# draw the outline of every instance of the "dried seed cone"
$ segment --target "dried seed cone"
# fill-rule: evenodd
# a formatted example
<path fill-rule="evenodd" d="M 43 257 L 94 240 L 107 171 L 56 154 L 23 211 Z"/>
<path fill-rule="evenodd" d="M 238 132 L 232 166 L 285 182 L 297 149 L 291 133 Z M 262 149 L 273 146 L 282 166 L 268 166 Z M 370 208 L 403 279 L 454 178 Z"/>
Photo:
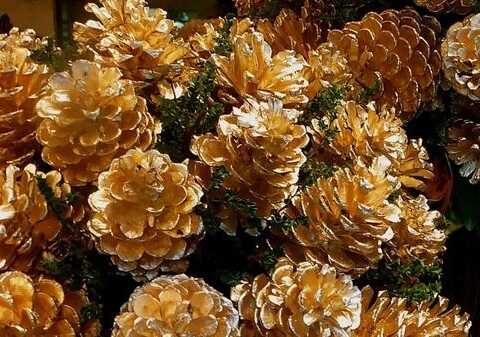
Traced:
<path fill-rule="evenodd" d="M 259 217 L 268 217 L 272 210 L 280 208 L 284 205 L 285 200 L 291 197 L 297 189 L 297 185 L 300 168 L 307 159 L 301 150 L 310 142 L 305 127 L 296 123 L 299 111 L 291 109 L 284 109 L 280 101 L 275 100 L 267 103 L 259 103 L 255 101 L 250 101 L 243 105 L 241 109 L 234 108 L 232 114 L 224 115 L 220 117 L 217 127 L 217 135 L 207 134 L 195 138 L 191 146 L 192 152 L 208 165 L 214 167 L 225 166 L 230 175 L 225 182 L 225 187 L 229 188 L 257 204 Z"/>
<path fill-rule="evenodd" d="M 390 298 L 386 292 L 381 292 L 376 295 L 370 287 L 367 287 L 362 290 L 362 304 L 361 325 L 350 335 L 353 337 L 376 337 L 393 336 L 416 337 L 438 337 L 442 336 L 461 337 L 467 337 L 471 325 L 468 314 L 461 314 L 461 309 L 457 306 L 450 308 L 448 301 L 441 297 L 435 302 L 424 302 L 415 306 L 409 306 L 406 299 L 396 298 Z"/>
<path fill-rule="evenodd" d="M 202 193 L 201 187 L 195 182 L 194 177 L 190 175 L 186 164 L 173 163 L 167 155 L 162 154 L 155 150 L 145 152 L 134 148 L 121 157 L 113 160 L 109 170 L 101 174 L 98 181 L 98 191 L 90 195 L 89 202 L 95 214 L 88 224 L 88 228 L 93 238 L 97 239 L 97 246 L 100 251 L 111 256 L 113 262 L 123 271 L 130 272 L 137 279 L 151 279 L 157 275 L 159 271 L 185 271 L 187 264 L 185 257 L 191 253 L 200 237 L 203 229 L 201 218 L 192 211 L 199 204 Z"/>
<path fill-rule="evenodd" d="M 474 8 L 474 1 L 470 0 L 415 0 L 416 4 L 426 8 L 430 11 L 434 13 L 446 13 L 453 12 L 457 14 L 464 15 L 470 13 Z"/>
<path fill-rule="evenodd" d="M 332 121 L 325 117 L 323 123 L 338 130 L 337 134 L 328 144 L 328 149 L 336 155 L 345 160 L 351 160 L 360 157 L 367 163 L 379 156 L 385 156 L 391 160 L 401 160 L 404 156 L 408 141 L 407 135 L 402 126 L 402 121 L 396 116 L 394 111 L 386 109 L 377 109 L 373 102 L 367 105 L 363 105 L 353 101 L 342 102 L 337 109 L 337 117 Z M 320 146 L 325 143 L 327 136 L 321 126 L 321 121 L 317 119 L 312 119 L 312 126 L 309 130 L 315 143 Z"/>
<path fill-rule="evenodd" d="M 33 280 L 28 276 L 20 272 L 6 272 L 0 275 L 0 307 L 2 314 L 0 318 L 0 335 L 7 337 L 80 337 L 80 313 L 66 303 L 64 290 L 60 284 L 52 280 L 43 277 Z"/>
<path fill-rule="evenodd" d="M 218 75 L 219 84 L 225 88 L 224 100 L 234 103 L 249 97 L 255 97 L 262 100 L 266 100 L 270 97 L 276 97 L 282 100 L 284 104 L 295 104 L 306 103 L 308 99 L 303 93 L 308 83 L 302 76 L 302 71 L 307 64 L 301 55 L 297 56 L 295 52 L 290 50 L 282 51 L 274 55 L 270 46 L 265 40 L 263 35 L 258 32 L 246 32 L 245 34 L 235 37 L 233 43 L 233 51 L 229 57 L 214 55 L 213 60 L 218 69 Z"/>
<path fill-rule="evenodd" d="M 431 101 L 434 97 L 436 92 L 441 64 L 440 53 L 437 49 L 441 25 L 435 18 L 427 16 L 421 17 L 415 10 L 408 8 L 400 11 L 392 10 L 385 11 L 380 14 L 370 12 L 361 21 L 346 23 L 344 30 L 331 30 L 327 39 L 344 52 L 356 80 L 365 87 L 379 86 L 379 92 L 375 98 L 381 106 L 396 107 L 403 120 L 411 119 L 422 103 Z"/>
<path fill-rule="evenodd" d="M 31 31 L 20 32 L 14 28 L 9 35 L 0 35 L 0 169 L 10 164 L 21 165 L 26 164 L 33 155 L 38 147 L 35 138 L 35 132 L 39 121 L 35 111 L 35 105 L 41 95 L 48 76 L 48 66 L 37 64 L 30 59 L 30 50 L 24 47 L 33 46 L 35 39 L 35 33 Z"/>
<path fill-rule="evenodd" d="M 284 337 L 305 336 L 350 336 L 351 332 L 359 326 L 361 309 L 361 292 L 352 282 L 351 278 L 346 275 L 337 274 L 334 268 L 327 265 L 320 266 L 314 263 L 306 262 L 294 265 L 285 258 L 281 258 L 275 267 L 270 278 L 264 274 L 257 276 L 251 284 L 241 283 L 232 290 L 232 299 L 238 303 L 241 320 L 241 337 L 262 336 L 280 336 Z"/>
<path fill-rule="evenodd" d="M 449 130 L 449 143 L 447 146 L 447 151 L 451 159 L 458 165 L 460 165 L 460 173 L 463 177 L 468 178 L 471 184 L 477 184 L 480 180 L 480 125 L 474 122 L 466 120 L 457 120 Z"/>
<path fill-rule="evenodd" d="M 98 64 L 82 60 L 72 63 L 72 73 L 56 73 L 49 79 L 49 93 L 37 103 L 37 112 L 42 120 L 37 132 L 37 139 L 43 145 L 42 156 L 43 160 L 61 171 L 67 181 L 73 185 L 85 185 L 97 179 L 99 173 L 108 168 L 113 158 L 120 156 L 131 148 L 137 147 L 146 150 L 156 142 L 156 136 L 159 131 L 159 126 L 146 110 L 146 101 L 135 94 L 134 86 L 130 80 L 121 80 L 122 75 L 118 68 L 103 68 Z"/>
<path fill-rule="evenodd" d="M 391 194 L 397 191 L 400 185 L 397 178 L 389 175 L 390 161 L 385 157 L 378 157 L 372 161 L 372 165 L 368 167 L 360 160 L 356 160 L 353 170 L 347 169 L 338 169 L 332 178 L 318 180 L 313 186 L 309 187 L 293 200 L 297 213 L 294 217 L 305 216 L 308 220 L 308 224 L 295 226 L 292 230 L 292 243 L 286 245 L 286 254 L 293 260 L 309 259 L 321 264 L 328 263 L 343 272 L 358 274 L 375 265 L 382 257 L 381 244 L 391 240 L 393 236 L 391 225 L 400 221 L 400 209 L 388 201 Z"/>
<path fill-rule="evenodd" d="M 480 33 L 480 14 L 476 14 L 456 23 L 449 28 L 441 47 L 443 72 L 447 80 L 456 91 L 463 95 L 467 96 L 471 99 L 476 101 L 480 100 L 480 80 L 479 71 L 480 67 L 478 38 L 477 37 Z"/>
<path fill-rule="evenodd" d="M 391 259 L 407 263 L 417 260 L 421 260 L 426 264 L 432 264 L 438 261 L 439 256 L 445 249 L 446 233 L 437 227 L 442 223 L 442 215 L 437 211 L 430 210 L 427 198 L 421 194 L 415 198 L 405 195 L 401 195 L 395 202 L 401 211 L 401 222 L 392 226 L 394 233 L 394 237 L 389 243 L 388 254 Z"/>
<path fill-rule="evenodd" d="M 160 277 L 135 290 L 116 318 L 112 337 L 125 337 L 129 336 L 144 337 L 162 336 L 181 337 L 187 336 L 216 337 L 237 337 L 238 314 L 231 301 L 200 279 L 191 278 L 184 275 Z"/>
<path fill-rule="evenodd" d="M 71 193 L 71 189 L 69 185 L 61 182 L 62 177 L 58 171 L 51 171 L 47 175 L 37 170 L 33 164 L 29 164 L 23 169 L 11 165 L 0 172 L 0 184 L 1 188 L 0 201 L 0 270 L 13 269 L 27 272 L 33 265 L 42 252 L 52 244 L 58 236 L 62 226 L 56 215 L 49 208 L 46 200 L 37 182 L 38 177 L 45 179 L 46 184 L 56 198 L 65 199 L 67 195 Z M 80 221 L 83 217 L 83 210 L 75 211 L 70 205 L 63 216 L 70 218 L 74 221 Z"/>
<path fill-rule="evenodd" d="M 167 19 L 167 13 L 161 9 L 149 9 L 144 0 L 99 0 L 104 7 L 100 7 L 93 3 L 86 4 L 85 9 L 94 15 L 99 21 L 90 20 L 83 24 L 78 22 L 74 24 L 74 38 L 81 48 L 85 49 L 89 48 L 94 51 L 96 61 L 110 67 L 119 67 L 127 78 L 137 80 L 162 79 L 166 76 L 179 71 L 183 61 L 189 55 L 189 49 L 187 44 L 181 40 L 175 39 L 174 34 L 175 26 L 174 21 Z"/>

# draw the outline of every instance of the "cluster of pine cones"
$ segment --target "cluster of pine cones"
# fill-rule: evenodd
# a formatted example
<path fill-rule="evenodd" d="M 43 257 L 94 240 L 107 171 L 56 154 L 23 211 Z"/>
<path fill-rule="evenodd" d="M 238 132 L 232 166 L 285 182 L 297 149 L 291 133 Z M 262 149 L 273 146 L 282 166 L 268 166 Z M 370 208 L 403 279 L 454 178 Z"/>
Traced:
<path fill-rule="evenodd" d="M 135 291 L 116 319 L 111 337 L 304 337 L 335 337 L 397 336 L 414 337 L 467 336 L 471 324 L 468 315 L 442 297 L 416 304 L 356 286 L 353 280 L 384 260 L 407 262 L 419 260 L 428 266 L 439 262 L 447 240 L 440 212 L 430 208 L 436 171 L 422 140 L 407 137 L 406 126 L 426 104 L 433 104 L 442 81 L 474 104 L 480 96 L 480 13 L 450 27 L 445 38 L 435 16 L 422 16 L 413 8 L 367 13 L 362 19 L 334 29 L 317 20 L 323 11 L 333 10 L 320 0 L 307 0 L 298 12 L 284 8 L 274 20 L 248 18 L 248 14 L 265 5 L 265 1 L 236 0 L 239 18 L 196 21 L 179 28 L 162 9 L 149 9 L 144 0 L 99 0 L 101 4 L 88 4 L 85 9 L 98 19 L 74 24 L 74 37 L 83 58 L 71 62 L 68 71 L 57 72 L 33 59 L 32 52 L 46 43 L 32 32 L 15 29 L 0 38 L 0 331 L 2 337 L 96 337 L 101 332 L 98 320 L 80 320 L 80 311 L 89 302 L 83 292 L 71 292 L 67 286 L 41 274 L 40 261 L 55 250 L 65 231 L 65 223 L 80 229 L 87 246 L 111 257 L 112 264 L 144 284 Z M 188 260 L 207 230 L 198 208 L 208 208 L 205 197 L 215 172 L 221 168 L 227 172 L 216 193 L 231 193 L 255 205 L 256 216 L 266 222 L 274 215 L 302 221 L 288 229 L 264 228 L 285 252 L 270 273 L 256 275 L 232 288 L 231 300 L 200 279 L 187 276 Z M 213 98 L 225 107 L 210 133 L 192 134 L 186 161 L 176 162 L 156 146 L 162 143 L 162 112 L 151 111 L 155 99 L 174 100 L 185 95 L 193 79 L 200 74 L 206 62 L 215 66 L 217 90 Z M 449 129 L 448 154 L 472 184 L 480 182 L 480 124 L 471 118 L 458 118 Z M 418 0 L 416 4 L 436 13 L 468 14 L 474 7 L 468 0 Z M 244 216 L 224 205 L 215 209 L 228 236 L 243 230 L 255 235 Z M 341 92 L 341 98 L 327 111 L 317 103 L 322 94 Z M 308 184 L 302 177 L 306 167 L 331 167 L 331 174 L 318 174 Z M 66 200 L 74 193 L 81 197 L 58 210 L 50 200 Z M 223 39 L 231 48 L 219 52 L 218 43 Z"/>

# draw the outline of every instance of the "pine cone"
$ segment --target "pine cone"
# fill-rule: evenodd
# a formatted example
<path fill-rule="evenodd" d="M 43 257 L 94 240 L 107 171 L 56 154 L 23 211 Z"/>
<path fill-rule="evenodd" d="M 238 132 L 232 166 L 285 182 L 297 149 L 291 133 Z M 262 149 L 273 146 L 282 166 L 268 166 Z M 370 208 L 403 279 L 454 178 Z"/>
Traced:
<path fill-rule="evenodd" d="M 478 56 L 479 52 L 478 37 L 480 33 L 480 14 L 476 14 L 468 17 L 461 22 L 457 22 L 449 28 L 441 47 L 443 63 L 443 71 L 446 78 L 453 88 L 461 94 L 467 96 L 471 99 L 476 101 L 480 100 L 480 81 Z"/>
<path fill-rule="evenodd" d="M 415 3 L 420 6 L 426 7 L 430 11 L 434 13 L 446 13 L 453 12 L 460 15 L 464 15 L 470 13 L 474 8 L 474 0 L 415 0 Z"/>
<path fill-rule="evenodd" d="M 407 146 L 408 140 L 406 133 L 402 127 L 402 121 L 397 117 L 393 111 L 386 109 L 377 109 L 374 103 L 363 105 L 353 101 L 341 102 L 337 110 L 337 114 L 335 119 L 331 120 L 326 115 L 322 120 L 312 119 L 312 126 L 309 131 L 312 135 L 313 140 L 318 146 L 322 146 L 328 140 L 326 130 L 322 125 L 327 125 L 329 130 L 333 128 L 338 131 L 334 138 L 328 142 L 328 149 L 335 155 L 339 157 L 343 160 L 353 160 L 358 157 L 367 163 L 379 156 L 385 156 L 390 160 L 400 160 L 404 157 Z"/>
<path fill-rule="evenodd" d="M 438 257 L 445 249 L 445 244 L 446 236 L 444 231 L 439 229 L 438 226 L 442 220 L 442 215 L 437 211 L 431 211 L 426 196 L 420 195 L 415 198 L 404 195 L 398 198 L 395 203 L 401 211 L 401 222 L 392 226 L 394 233 L 394 237 L 389 243 L 388 254 L 391 259 L 396 260 L 398 259 L 403 262 L 408 263 L 416 260 L 420 260 L 426 264 L 432 264 L 438 261 Z"/>
<path fill-rule="evenodd" d="M 91 303 L 87 296 L 86 291 L 82 289 L 83 290 L 73 291 L 66 290 L 65 295 L 64 304 L 72 309 L 80 316 L 83 310 L 88 307 Z M 84 320 L 79 328 L 81 337 L 99 337 L 101 332 L 101 325 L 99 319 L 94 318 Z"/>
<path fill-rule="evenodd" d="M 18 272 L 6 272 L 0 275 L 0 307 L 2 314 L 0 318 L 0 335 L 7 337 L 80 337 L 80 320 L 79 313 L 73 308 L 66 303 L 64 290 L 60 284 L 52 280 L 43 277 L 33 280 L 25 274 Z"/>
<path fill-rule="evenodd" d="M 309 83 L 300 75 L 306 64 L 304 59 L 293 51 L 282 51 L 272 57 L 272 50 L 260 32 L 248 32 L 235 38 L 233 42 L 233 51 L 229 57 L 214 55 L 213 60 L 218 69 L 218 79 L 221 86 L 226 87 L 225 100 L 230 103 L 236 103 L 243 98 L 254 97 L 265 100 L 270 97 L 276 97 L 282 100 L 284 104 L 297 104 L 306 103 L 308 98 L 302 93 Z M 229 89 L 234 91 L 229 93 Z"/>
<path fill-rule="evenodd" d="M 46 186 L 53 192 L 52 197 L 64 200 L 71 192 L 70 185 L 61 182 L 62 177 L 58 171 L 52 171 L 46 174 L 37 170 L 33 164 L 29 164 L 22 170 L 12 164 L 0 172 L 0 184 L 1 188 L 0 201 L 0 227 L 2 234 L 0 240 L 0 270 L 14 269 L 26 272 L 30 270 L 41 253 L 51 245 L 59 235 L 62 226 L 54 211 L 49 209 L 48 205 L 43 193 L 40 189 L 37 178 L 45 179 Z M 77 222 L 83 218 L 83 210 L 76 212 L 70 204 L 67 209 L 63 210 L 63 216 Z"/>
<path fill-rule="evenodd" d="M 241 320 L 241 337 L 260 336 L 283 336 L 287 337 L 302 336 L 349 336 L 351 332 L 359 326 L 361 309 L 361 294 L 359 289 L 354 286 L 349 276 L 337 274 L 334 268 L 327 265 L 320 266 L 307 261 L 296 266 L 282 257 L 275 267 L 271 277 L 264 274 L 258 276 L 254 279 L 252 284 L 242 283 L 232 289 L 232 299 L 238 303 Z"/>
<path fill-rule="evenodd" d="M 295 217 L 304 216 L 309 220 L 306 225 L 297 225 L 291 229 L 292 242 L 285 247 L 287 256 L 293 260 L 299 261 L 309 259 L 321 264 L 328 263 L 343 272 L 358 274 L 363 272 L 378 262 L 382 257 L 381 244 L 391 240 L 393 236 L 391 225 L 400 221 L 400 209 L 387 200 L 399 187 L 398 179 L 388 174 L 391 162 L 385 157 L 380 157 L 373 160 L 370 167 L 365 166 L 361 160 L 356 161 L 353 170 L 340 168 L 335 172 L 332 178 L 325 179 L 321 178 L 312 186 L 308 188 L 292 201 L 296 209 Z"/>
<path fill-rule="evenodd" d="M 390 298 L 386 292 L 381 292 L 375 297 L 374 291 L 369 287 L 362 289 L 362 311 L 360 327 L 353 332 L 351 337 L 377 337 L 392 336 L 415 337 L 437 337 L 441 336 L 462 337 L 467 337 L 471 325 L 468 314 L 460 314 L 460 308 L 456 306 L 449 310 L 448 300 L 441 297 L 434 303 L 428 302 L 424 302 L 419 305 L 413 306 L 408 306 L 406 299 L 396 298 Z"/>
<path fill-rule="evenodd" d="M 258 216 L 263 217 L 268 217 L 273 209 L 281 208 L 284 204 L 285 200 L 291 197 L 297 189 L 299 171 L 306 159 L 302 151 L 309 141 L 305 127 L 295 123 L 300 111 L 283 108 L 280 101 L 271 101 L 267 103 L 260 103 L 253 101 L 248 101 L 241 109 L 235 108 L 232 114 L 221 116 L 217 126 L 217 135 L 207 134 L 195 138 L 192 144 L 192 152 L 208 165 L 214 167 L 225 166 L 230 175 L 225 181 L 225 187 L 233 190 L 243 197 L 256 203 Z"/>
<path fill-rule="evenodd" d="M 48 68 L 44 65 L 38 65 L 30 59 L 30 51 L 26 47 L 34 46 L 35 36 L 32 30 L 21 32 L 17 29 L 12 29 L 9 35 L 0 35 L 0 170 L 10 164 L 19 165 L 26 164 L 34 154 L 38 146 L 35 140 L 35 130 L 39 124 L 34 107 L 40 96 L 48 77 Z"/>
<path fill-rule="evenodd" d="M 188 46 L 183 40 L 174 38 L 175 23 L 167 18 L 167 13 L 161 9 L 149 9 L 144 0 L 99 0 L 103 7 L 98 7 L 95 3 L 90 3 L 85 6 L 86 10 L 96 16 L 99 21 L 89 21 L 85 24 L 75 22 L 74 27 L 74 38 L 82 49 L 89 49 L 94 52 L 96 61 L 108 67 L 119 67 L 126 78 L 139 81 L 157 79 L 160 91 L 165 98 L 171 98 L 183 92 L 193 74 L 184 63 L 185 59 L 191 56 Z M 178 81 L 181 77 L 184 81 Z"/>
<path fill-rule="evenodd" d="M 146 152 L 136 149 L 113 161 L 109 170 L 100 175 L 98 183 L 99 190 L 90 195 L 89 202 L 94 212 L 94 216 L 88 225 L 91 234 L 97 241 L 97 246 L 100 251 L 111 256 L 113 261 L 121 270 L 132 273 L 136 279 L 151 279 L 157 275 L 159 271 L 184 271 L 187 263 L 185 257 L 192 253 L 203 229 L 201 218 L 192 211 L 199 204 L 203 191 L 188 172 L 187 165 L 172 163 L 169 157 L 154 150 Z"/>
<path fill-rule="evenodd" d="M 457 165 L 461 165 L 460 173 L 463 177 L 468 178 L 471 184 L 477 184 L 480 180 L 480 125 L 474 122 L 466 120 L 457 120 L 449 130 L 449 143 L 447 146 L 447 151 L 450 157 Z"/>
<path fill-rule="evenodd" d="M 129 299 L 128 303 L 124 305 L 121 312 L 116 318 L 112 337 L 125 337 L 130 336 L 143 337 L 158 336 L 181 337 L 185 336 L 218 337 L 237 337 L 238 314 L 231 301 L 226 298 L 220 293 L 200 279 L 191 278 L 184 275 L 160 277 L 145 285 L 136 289 Z"/>
<path fill-rule="evenodd" d="M 72 74 L 64 73 L 53 74 L 49 82 L 49 94 L 41 99 L 37 105 L 37 113 L 43 119 L 37 131 L 37 139 L 43 146 L 42 159 L 62 172 L 67 182 L 73 185 L 84 185 L 97 179 L 99 173 L 108 168 L 112 159 L 121 155 L 131 148 L 138 147 L 144 150 L 155 144 L 159 127 L 146 110 L 146 102 L 143 98 L 136 96 L 132 82 L 120 79 L 123 74 L 116 68 L 102 68 L 97 64 L 82 60 L 72 63 Z"/>
<path fill-rule="evenodd" d="M 348 65 L 348 61 L 341 52 L 334 47 L 332 43 L 323 43 L 315 50 L 309 52 L 306 59 L 308 65 L 304 69 L 302 74 L 309 84 L 305 92 L 305 93 L 311 101 L 320 92 L 333 85 L 340 86 L 350 86 L 352 81 L 352 74 Z"/>
<path fill-rule="evenodd" d="M 441 58 L 437 46 L 441 28 L 439 23 L 435 18 L 427 16 L 421 17 L 415 10 L 408 8 L 400 11 L 392 10 L 385 11 L 380 14 L 370 12 L 361 21 L 347 23 L 343 30 L 331 30 L 327 39 L 344 52 L 356 80 L 365 87 L 379 87 L 379 91 L 375 98 L 381 106 L 396 107 L 402 119 L 407 120 L 413 116 L 422 103 L 431 101 L 434 97 L 436 92 L 441 64 Z"/>

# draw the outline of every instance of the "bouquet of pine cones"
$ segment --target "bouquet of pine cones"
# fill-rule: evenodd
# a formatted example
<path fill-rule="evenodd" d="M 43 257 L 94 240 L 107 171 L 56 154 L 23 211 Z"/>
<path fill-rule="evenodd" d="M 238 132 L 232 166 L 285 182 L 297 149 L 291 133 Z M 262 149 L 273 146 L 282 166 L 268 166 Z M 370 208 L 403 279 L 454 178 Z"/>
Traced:
<path fill-rule="evenodd" d="M 402 8 L 380 8 L 354 0 L 259 1 L 235 0 L 237 16 L 176 22 L 162 9 L 149 8 L 145 0 L 101 0 L 84 6 L 94 19 L 72 25 L 76 52 L 69 56 L 33 31 L 15 28 L 0 37 L 0 336 L 11 337 L 353 337 L 379 336 L 428 337 L 467 337 L 472 324 L 468 314 L 441 295 L 439 276 L 447 238 L 452 232 L 447 213 L 454 171 L 474 185 L 480 181 L 480 121 L 474 110 L 480 99 L 480 17 L 472 0 L 417 0 Z M 386 265 L 409 271 L 407 279 L 368 284 Z M 442 123 L 432 140 L 416 131 L 426 121 L 437 121 L 443 107 Z M 459 17 L 450 28 L 442 26 L 437 16 Z M 455 109 L 446 109 L 441 97 L 454 96 Z M 48 54 L 66 57 L 64 64 L 52 63 Z M 432 273 L 438 276 L 424 281 L 421 273 Z"/>

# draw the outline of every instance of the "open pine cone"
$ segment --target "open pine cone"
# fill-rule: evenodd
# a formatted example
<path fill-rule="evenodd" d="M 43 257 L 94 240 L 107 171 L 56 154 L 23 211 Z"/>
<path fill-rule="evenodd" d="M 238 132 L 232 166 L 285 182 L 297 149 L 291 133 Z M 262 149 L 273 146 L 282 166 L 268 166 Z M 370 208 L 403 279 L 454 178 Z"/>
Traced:
<path fill-rule="evenodd" d="M 112 337 L 152 337 L 156 336 L 181 337 L 193 336 L 204 337 L 237 337 L 238 313 L 234 308 L 232 302 L 202 280 L 188 277 L 184 274 L 174 276 L 162 276 L 136 289 L 122 309 L 120 314 L 116 317 Z"/>
<path fill-rule="evenodd" d="M 391 336 L 414 337 L 438 337 L 442 336 L 455 337 L 467 337 L 471 325 L 468 314 L 460 314 L 460 307 L 454 306 L 451 310 L 447 299 L 440 297 L 436 302 L 424 302 L 418 305 L 409 306 L 406 299 L 394 298 L 390 298 L 386 292 L 379 292 L 376 297 L 374 291 L 369 287 L 362 289 L 362 313 L 359 328 L 352 332 L 351 337 L 380 337 Z"/>
<path fill-rule="evenodd" d="M 36 43 L 35 33 L 31 30 L 23 32 L 13 28 L 9 35 L 0 35 L 0 169 L 10 164 L 23 165 L 33 156 L 38 145 L 35 139 L 35 133 L 39 120 L 35 112 L 35 105 L 42 93 L 48 77 L 48 66 L 37 64 L 30 59 L 31 51 L 25 47 L 34 47 Z"/>
<path fill-rule="evenodd" d="M 136 95 L 132 82 L 128 80 L 121 80 L 122 75 L 118 68 L 102 68 L 99 64 L 81 60 L 73 62 L 72 73 L 56 73 L 49 79 L 49 93 L 37 103 L 37 112 L 42 120 L 37 132 L 37 139 L 43 145 L 42 156 L 43 160 L 62 172 L 67 182 L 73 185 L 84 185 L 97 179 L 99 173 L 108 168 L 113 158 L 120 156 L 131 148 L 138 147 L 145 150 L 155 144 L 159 126 L 147 111 L 145 99 Z"/>
<path fill-rule="evenodd" d="M 392 224 L 400 222 L 401 210 L 387 199 L 400 188 L 398 179 L 388 174 L 391 162 L 385 157 L 378 157 L 372 161 L 372 165 L 367 167 L 360 159 L 356 161 L 352 170 L 345 168 L 338 169 L 332 178 L 320 178 L 313 186 L 309 187 L 292 201 L 295 207 L 293 211 L 294 218 L 305 216 L 308 221 L 306 225 L 301 224 L 291 228 L 291 242 L 286 244 L 285 249 L 287 256 L 293 260 L 298 261 L 309 259 L 321 264 L 330 264 L 340 271 L 349 273 L 360 274 L 376 264 L 382 258 L 381 243 L 390 241 L 393 237 Z"/>
<path fill-rule="evenodd" d="M 64 289 L 60 284 L 52 280 L 41 277 L 33 280 L 28 276 L 20 272 L 6 272 L 0 275 L 0 310 L 2 314 L 0 317 L 0 336 L 5 337 L 81 337 L 80 312 L 73 307 L 67 304 Z"/>
<path fill-rule="evenodd" d="M 58 171 L 52 171 L 46 174 L 37 170 L 33 164 L 29 164 L 23 170 L 11 165 L 0 172 L 0 184 L 1 188 L 0 201 L 0 228 L 2 234 L 0 238 L 0 270 L 13 269 L 27 272 L 33 265 L 42 252 L 52 244 L 58 236 L 62 227 L 61 223 L 54 212 L 48 208 L 47 201 L 39 187 L 37 179 L 45 179 L 45 184 L 52 191 L 55 198 L 64 199 L 72 192 L 69 185 L 61 182 L 62 177 Z M 83 218 L 83 209 L 75 210 L 70 204 L 62 216 L 77 222 Z"/>
<path fill-rule="evenodd" d="M 213 60 L 218 69 L 218 80 L 224 91 L 223 99 L 231 103 L 237 103 L 248 97 L 254 97 L 265 101 L 272 96 L 282 100 L 284 104 L 297 104 L 306 103 L 309 99 L 302 93 L 309 83 L 302 76 L 302 71 L 306 65 L 303 57 L 290 50 L 280 52 L 274 55 L 270 46 L 265 40 L 263 35 L 258 32 L 248 32 L 235 37 L 233 43 L 233 51 L 229 57 L 217 55 L 213 55 Z"/>
<path fill-rule="evenodd" d="M 449 143 L 447 146 L 447 151 L 450 157 L 457 165 L 461 165 L 460 173 L 463 177 L 468 178 L 471 184 L 477 184 L 480 180 L 480 125 L 474 122 L 466 120 L 457 120 L 452 126 L 449 131 Z"/>
<path fill-rule="evenodd" d="M 441 49 L 443 64 L 443 71 L 446 78 L 453 88 L 461 94 L 467 96 L 471 99 L 476 101 L 480 100 L 480 63 L 479 59 L 480 53 L 479 34 L 480 36 L 480 14 L 476 14 L 467 18 L 462 21 L 456 23 L 449 28 L 442 44 Z"/>
<path fill-rule="evenodd" d="M 453 12 L 460 15 L 464 15 L 470 13 L 474 8 L 474 0 L 415 0 L 416 4 L 420 6 L 425 7 L 430 11 L 434 13 L 446 13 Z"/>
<path fill-rule="evenodd" d="M 415 260 L 420 260 L 426 264 L 432 264 L 438 261 L 439 256 L 445 249 L 446 233 L 438 228 L 442 221 L 442 216 L 440 212 L 430 210 L 427 198 L 423 195 L 413 198 L 407 195 L 401 195 L 395 202 L 401 211 L 401 222 L 391 225 L 395 234 L 393 238 L 388 244 L 387 250 L 389 258 L 395 260 L 399 260 L 405 263 L 413 262 Z"/>
<path fill-rule="evenodd" d="M 186 164 L 172 163 L 169 157 L 154 150 L 144 152 L 134 148 L 121 157 L 113 160 L 109 170 L 100 175 L 98 183 L 98 191 L 90 195 L 89 201 L 95 215 L 88 223 L 89 231 L 97 242 L 97 247 L 101 252 L 111 255 L 112 261 L 123 271 L 131 272 L 136 279 L 151 279 L 157 275 L 159 271 L 169 271 L 184 272 L 187 266 L 186 257 L 192 252 L 201 235 L 203 228 L 201 218 L 192 211 L 199 204 L 202 193 L 201 187 L 195 182 L 194 177 L 190 175 Z"/>
<path fill-rule="evenodd" d="M 348 60 L 355 79 L 363 86 L 371 88 L 378 87 L 378 92 L 374 99 L 378 101 L 380 106 L 395 107 L 397 112 L 405 120 L 411 119 L 422 103 L 430 101 L 434 98 L 439 80 L 441 61 L 440 53 L 437 49 L 439 42 L 438 38 L 441 28 L 440 24 L 435 18 L 427 16 L 420 16 L 415 10 L 408 8 L 400 11 L 394 10 L 388 10 L 379 14 L 372 12 L 368 13 L 361 21 L 347 23 L 343 30 L 331 30 L 327 39 L 343 52 Z"/>
<path fill-rule="evenodd" d="M 285 337 L 306 336 L 349 336 L 351 332 L 359 326 L 361 309 L 361 294 L 359 289 L 354 286 L 349 276 L 337 274 L 334 268 L 327 265 L 320 266 L 316 264 L 307 262 L 294 265 L 285 258 L 280 258 L 270 277 L 264 274 L 257 276 L 251 284 L 243 282 L 232 289 L 232 299 L 238 303 L 241 320 L 240 337 L 265 336 Z"/>
<path fill-rule="evenodd" d="M 96 16 L 99 21 L 88 21 L 84 24 L 78 22 L 74 24 L 74 38 L 81 48 L 92 50 L 95 54 L 95 60 L 107 67 L 119 67 L 126 78 L 139 81 L 157 79 L 161 95 L 169 99 L 181 95 L 187 85 L 187 80 L 193 76 L 193 70 L 189 71 L 184 62 L 191 55 L 187 43 L 174 37 L 175 25 L 174 21 L 167 19 L 167 13 L 161 9 L 151 9 L 146 6 L 146 0 L 99 0 L 103 7 L 99 7 L 93 3 L 87 4 L 85 8 Z"/>
<path fill-rule="evenodd" d="M 302 150 L 309 142 L 305 127 L 296 123 L 299 111 L 291 109 L 284 109 L 280 101 L 274 100 L 267 103 L 259 103 L 255 101 L 249 101 L 243 105 L 241 109 L 234 108 L 232 114 L 221 116 L 217 126 L 217 135 L 207 134 L 196 137 L 191 146 L 192 152 L 198 156 L 203 162 L 212 167 L 225 166 L 230 175 L 225 181 L 225 187 L 231 189 L 243 197 L 256 203 L 259 217 L 268 217 L 274 209 L 281 208 L 286 200 L 296 192 L 300 168 L 306 160 Z"/>

